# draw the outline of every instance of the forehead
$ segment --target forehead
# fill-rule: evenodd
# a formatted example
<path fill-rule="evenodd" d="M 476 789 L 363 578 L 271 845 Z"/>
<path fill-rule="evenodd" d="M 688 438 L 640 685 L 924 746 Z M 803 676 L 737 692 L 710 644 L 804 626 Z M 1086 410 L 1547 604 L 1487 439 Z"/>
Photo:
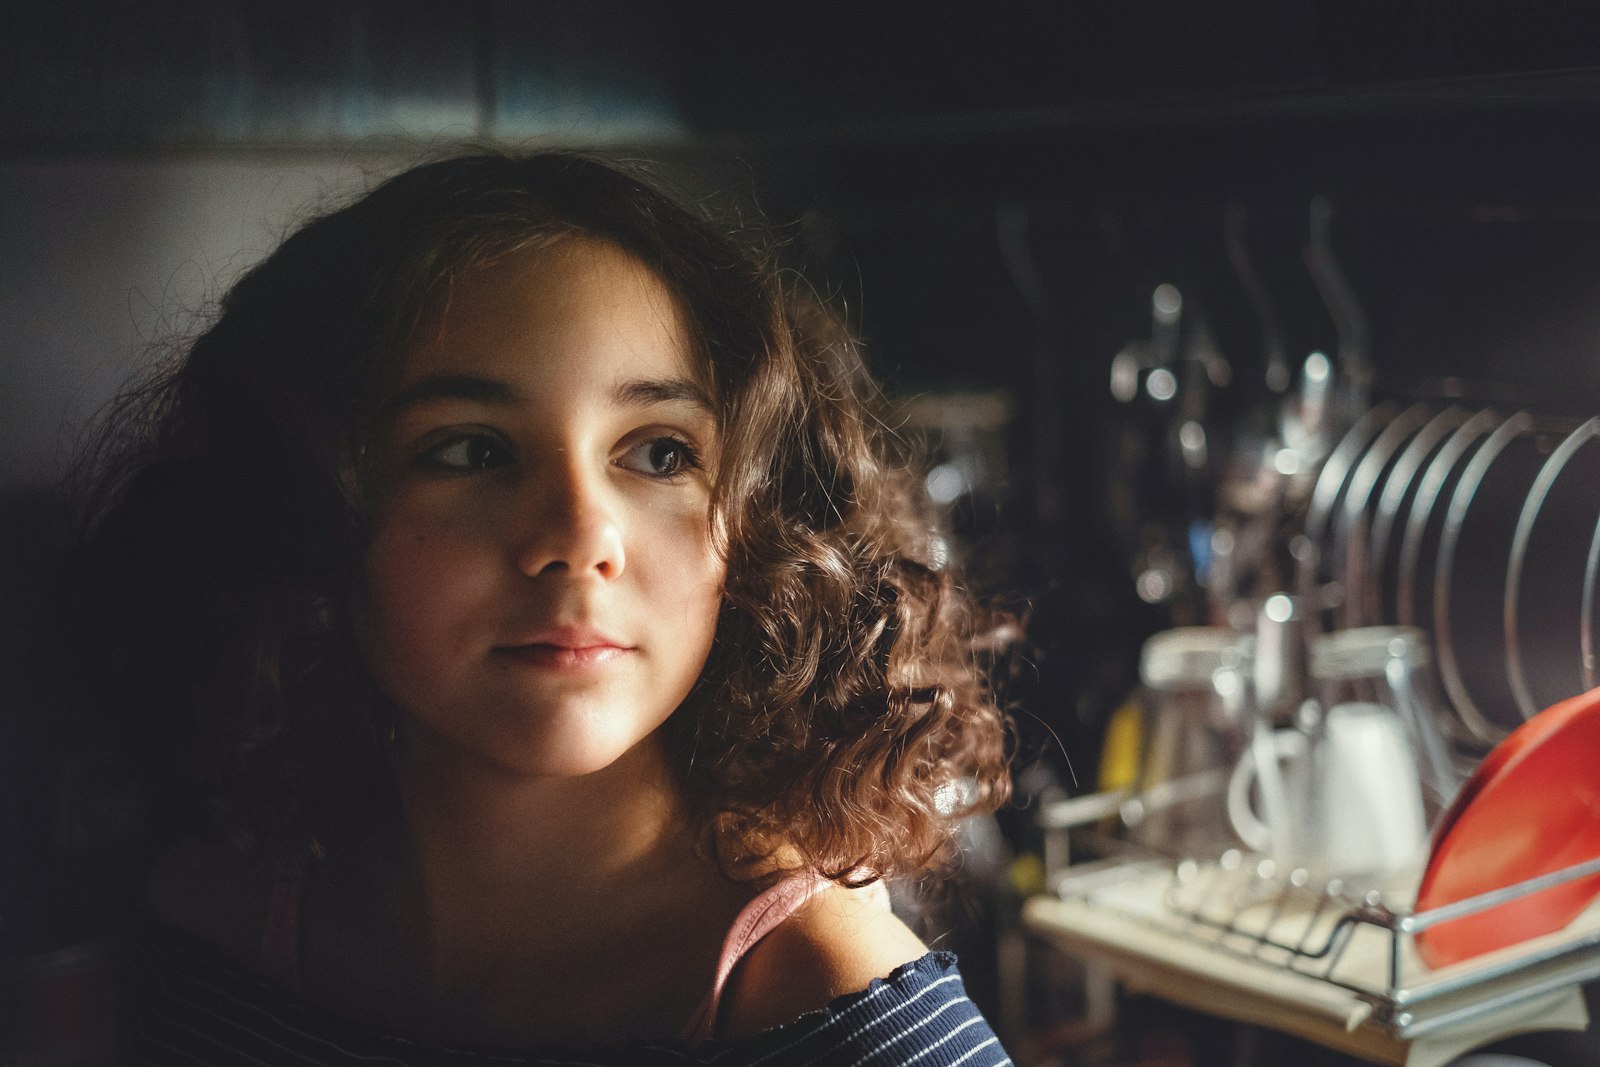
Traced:
<path fill-rule="evenodd" d="M 463 371 L 576 370 L 626 367 L 639 373 L 670 374 L 705 384 L 706 370 L 681 301 L 654 270 L 632 253 L 611 242 L 587 237 L 570 237 L 548 246 L 514 251 L 454 273 L 405 352 L 400 373 L 401 386 L 428 375 Z"/>

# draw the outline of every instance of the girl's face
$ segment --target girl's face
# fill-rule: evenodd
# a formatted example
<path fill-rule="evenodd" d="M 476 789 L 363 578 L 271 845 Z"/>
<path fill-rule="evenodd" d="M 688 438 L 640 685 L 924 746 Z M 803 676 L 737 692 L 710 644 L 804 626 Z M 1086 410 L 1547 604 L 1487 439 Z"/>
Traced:
<path fill-rule="evenodd" d="M 683 701 L 701 672 L 712 644 L 724 570 L 709 533 L 708 515 L 718 440 L 681 312 L 663 282 L 632 255 L 607 242 L 569 238 L 546 250 L 518 253 L 459 278 L 409 354 L 381 428 L 381 496 L 356 602 L 358 640 L 370 672 L 416 739 L 525 776 L 572 776 L 600 770 L 650 737 Z"/>

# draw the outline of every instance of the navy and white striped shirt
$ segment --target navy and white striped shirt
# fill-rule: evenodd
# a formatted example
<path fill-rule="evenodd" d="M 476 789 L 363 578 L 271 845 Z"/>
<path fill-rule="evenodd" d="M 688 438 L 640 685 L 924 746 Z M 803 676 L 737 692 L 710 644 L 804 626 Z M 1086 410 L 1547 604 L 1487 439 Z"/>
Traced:
<path fill-rule="evenodd" d="M 719 1067 L 800 1067 L 804 1065 L 952 1067 L 1002 1067 L 1011 1063 L 988 1023 L 967 996 L 953 954 L 935 951 L 897 969 L 891 976 L 780 1027 L 737 1041 L 714 1040 L 695 1045 L 679 1041 L 639 1042 L 590 1048 L 514 1052 L 428 1043 L 329 1015 L 248 971 L 218 957 L 204 945 L 176 931 L 151 924 L 130 940 L 124 963 L 121 1043 L 126 1065 L 234 1067 L 493 1067 L 623 1067 L 627 1065 L 715 1065 Z"/>

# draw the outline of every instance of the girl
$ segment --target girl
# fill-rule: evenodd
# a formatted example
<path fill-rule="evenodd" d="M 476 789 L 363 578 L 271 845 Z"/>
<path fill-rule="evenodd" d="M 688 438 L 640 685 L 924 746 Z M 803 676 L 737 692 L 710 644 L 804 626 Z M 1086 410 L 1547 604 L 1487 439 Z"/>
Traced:
<path fill-rule="evenodd" d="M 932 953 L 886 908 L 882 885 L 946 859 L 953 822 L 1004 800 L 1003 722 L 978 669 L 979 618 L 950 571 L 939 566 L 909 478 L 865 409 L 871 388 L 850 338 L 763 260 L 635 177 L 582 157 L 481 155 L 420 166 L 298 231 L 227 294 L 215 322 L 168 372 L 122 403 L 96 461 L 89 527 L 67 575 L 71 648 L 149 756 L 158 822 L 188 825 L 148 878 L 145 919 L 128 953 L 123 1037 L 128 1063 L 1007 1063 L 946 953 Z"/>

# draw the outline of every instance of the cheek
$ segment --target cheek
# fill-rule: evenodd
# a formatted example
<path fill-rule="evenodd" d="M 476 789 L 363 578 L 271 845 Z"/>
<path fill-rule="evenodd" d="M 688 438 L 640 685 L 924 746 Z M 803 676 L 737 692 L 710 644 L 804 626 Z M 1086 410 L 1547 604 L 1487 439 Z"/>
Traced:
<path fill-rule="evenodd" d="M 638 566 L 635 575 L 644 597 L 640 606 L 648 615 L 647 626 L 655 633 L 657 646 L 666 654 L 672 687 L 682 697 L 702 673 L 713 642 L 721 609 L 726 565 L 712 549 L 703 512 L 673 516 L 670 521 L 657 514 L 649 538 L 638 540 L 629 566 Z"/>
<path fill-rule="evenodd" d="M 452 651 L 450 636 L 463 618 L 473 617 L 472 606 L 481 601 L 482 562 L 446 530 L 389 525 L 373 538 L 362 571 L 362 582 L 353 599 L 357 606 L 356 629 L 363 656 L 379 684 L 388 691 L 418 669 L 426 669 L 433 660 Z"/>
<path fill-rule="evenodd" d="M 669 543 L 658 546 L 656 551 L 660 562 L 656 568 L 662 591 L 658 601 L 675 605 L 664 623 L 683 627 L 681 632 L 699 637 L 713 630 L 721 603 L 726 564 L 713 549 L 702 517 L 690 516 L 682 520 Z"/>

